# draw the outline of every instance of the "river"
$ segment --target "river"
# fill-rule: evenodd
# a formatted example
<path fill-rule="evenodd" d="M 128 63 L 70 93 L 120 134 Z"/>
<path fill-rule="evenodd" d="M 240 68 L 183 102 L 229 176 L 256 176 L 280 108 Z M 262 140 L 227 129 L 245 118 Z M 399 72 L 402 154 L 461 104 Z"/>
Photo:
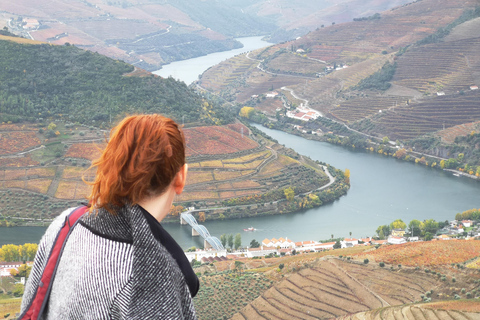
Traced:
<path fill-rule="evenodd" d="M 253 238 L 260 242 L 266 238 L 287 237 L 295 241 L 329 239 L 332 234 L 336 237 L 348 237 L 351 231 L 353 237 L 372 236 L 379 225 L 388 224 L 398 218 L 407 223 L 413 219 L 423 220 L 432 218 L 438 221 L 452 220 L 457 212 L 480 207 L 480 183 L 467 178 L 456 177 L 449 173 L 375 154 L 347 149 L 326 143 L 308 140 L 279 131 L 271 130 L 256 126 L 281 143 L 315 160 L 327 162 L 340 169 L 351 169 L 351 188 L 345 196 L 332 203 L 316 208 L 292 214 L 244 219 L 240 220 L 208 221 L 204 223 L 212 235 L 219 237 L 222 233 L 231 234 L 242 233 L 242 245 L 248 245 Z M 245 44 L 244 48 L 173 63 L 159 71 L 166 72 L 163 76 L 171 75 L 188 83 L 194 81 L 198 75 L 211 66 L 239 53 L 266 46 L 258 37 L 238 39 Z M 0 246 L 7 243 L 22 244 L 28 242 L 38 242 L 46 227 L 0 228 Z M 204 243 L 197 237 L 192 239 L 190 227 L 177 224 L 169 224 L 164 227 L 178 242 L 184 249 L 193 246 L 202 247 Z M 243 228 L 254 226 L 258 231 L 250 232 L 243 232 Z"/>
<path fill-rule="evenodd" d="M 243 48 L 240 48 L 222 52 L 218 52 L 195 58 L 186 60 L 178 61 L 162 66 L 162 69 L 152 72 L 165 78 L 171 76 L 176 79 L 183 81 L 188 85 L 197 80 L 199 75 L 203 73 L 206 69 L 232 57 L 236 55 L 271 45 L 272 44 L 261 40 L 263 36 L 257 36 L 255 37 L 245 37 L 235 39 L 243 44 Z"/>

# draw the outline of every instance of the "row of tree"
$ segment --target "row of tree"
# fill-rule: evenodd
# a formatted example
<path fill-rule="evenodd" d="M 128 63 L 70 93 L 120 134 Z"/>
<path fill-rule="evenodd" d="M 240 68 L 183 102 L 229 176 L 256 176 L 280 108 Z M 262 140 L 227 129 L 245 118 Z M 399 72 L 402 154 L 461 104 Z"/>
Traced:
<path fill-rule="evenodd" d="M 438 230 L 444 227 L 450 223 L 448 221 L 438 222 L 432 219 L 421 221 L 415 219 L 410 221 L 407 228 L 407 224 L 402 221 L 401 219 L 397 219 L 389 225 L 383 225 L 378 227 L 376 231 L 377 234 L 380 239 L 386 239 L 390 235 L 392 230 L 396 229 L 400 229 L 405 230 L 408 235 L 413 236 L 421 236 L 425 238 L 425 240 L 431 240 Z"/>
<path fill-rule="evenodd" d="M 23 245 L 17 245 L 11 244 L 3 245 L 0 249 L 0 261 L 8 262 L 29 261 L 33 261 L 38 248 L 37 244 L 27 243 Z"/>
<path fill-rule="evenodd" d="M 241 247 L 241 242 L 242 242 L 240 233 L 237 233 L 234 238 L 233 234 L 223 234 L 220 236 L 220 240 L 224 248 L 225 247 L 226 249 L 227 245 L 228 245 L 229 248 L 237 250 L 237 249 Z"/>

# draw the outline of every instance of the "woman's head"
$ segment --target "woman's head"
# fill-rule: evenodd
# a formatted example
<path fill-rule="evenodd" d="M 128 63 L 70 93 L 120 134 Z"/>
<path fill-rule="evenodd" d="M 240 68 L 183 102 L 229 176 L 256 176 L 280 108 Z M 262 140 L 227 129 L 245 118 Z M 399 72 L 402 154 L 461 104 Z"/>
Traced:
<path fill-rule="evenodd" d="M 92 166 L 97 168 L 96 178 L 92 184 L 92 192 L 89 198 L 92 208 L 104 208 L 110 211 L 116 206 L 122 206 L 126 203 L 136 204 L 145 198 L 162 194 L 172 182 L 179 171 L 185 163 L 185 142 L 184 137 L 179 127 L 173 120 L 156 114 L 150 115 L 137 115 L 128 117 L 122 120 L 111 132 L 109 141 L 100 158 L 94 162 Z"/>

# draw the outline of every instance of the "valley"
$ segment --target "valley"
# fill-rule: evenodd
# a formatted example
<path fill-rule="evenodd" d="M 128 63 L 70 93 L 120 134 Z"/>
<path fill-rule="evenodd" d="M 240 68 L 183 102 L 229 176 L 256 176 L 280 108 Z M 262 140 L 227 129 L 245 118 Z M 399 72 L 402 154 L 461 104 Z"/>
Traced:
<path fill-rule="evenodd" d="M 200 86 L 228 100 L 255 108 L 258 112 L 252 119 L 269 127 L 301 135 L 308 138 L 337 143 L 352 148 L 368 149 L 409 161 L 419 161 L 434 167 L 440 167 L 440 161 L 452 159 L 447 167 L 442 164 L 441 168 L 455 169 L 474 178 L 480 174 L 480 158 L 478 143 L 480 132 L 475 124 L 480 120 L 478 104 L 479 96 L 478 34 L 473 30 L 479 21 L 477 2 L 424 0 L 396 7 L 373 16 L 315 30 L 293 41 L 286 42 L 230 59 L 206 71 L 198 82 Z M 316 120 L 302 121 L 287 114 L 301 113 L 306 105 L 325 116 Z M 390 145 L 378 144 L 386 138 Z M 404 149 L 406 153 L 396 154 L 397 149 Z M 468 128 L 472 129 L 467 133 L 463 128 Z"/>

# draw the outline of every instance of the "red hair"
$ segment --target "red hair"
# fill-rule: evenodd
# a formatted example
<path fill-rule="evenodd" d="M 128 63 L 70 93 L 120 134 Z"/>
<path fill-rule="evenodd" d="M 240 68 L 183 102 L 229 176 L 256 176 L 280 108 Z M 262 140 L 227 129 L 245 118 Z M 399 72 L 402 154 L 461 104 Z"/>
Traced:
<path fill-rule="evenodd" d="M 122 120 L 111 132 L 109 141 L 100 158 L 92 163 L 92 168 L 97 167 L 95 181 L 86 183 L 92 185 L 92 191 L 88 199 L 92 209 L 103 208 L 114 214 L 114 207 L 121 207 L 127 203 L 135 204 L 147 197 L 162 194 L 173 180 L 185 162 L 185 139 L 177 123 L 170 119 L 156 114 L 149 115 L 138 115 L 130 116 Z"/>

